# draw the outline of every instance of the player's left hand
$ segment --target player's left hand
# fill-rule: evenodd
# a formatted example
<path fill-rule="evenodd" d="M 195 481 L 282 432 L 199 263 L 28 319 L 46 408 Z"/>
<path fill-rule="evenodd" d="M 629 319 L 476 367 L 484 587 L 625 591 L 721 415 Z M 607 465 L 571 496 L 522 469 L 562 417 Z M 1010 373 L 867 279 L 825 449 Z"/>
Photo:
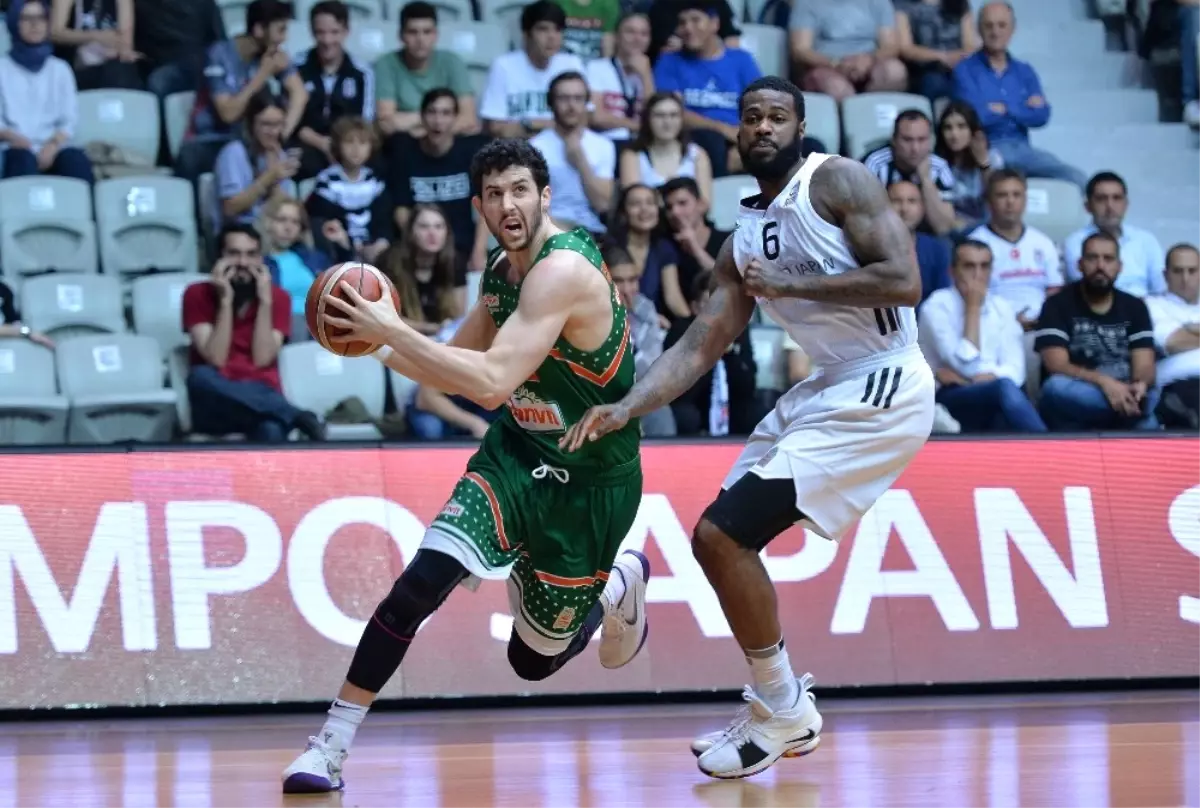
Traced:
<path fill-rule="evenodd" d="M 776 268 L 765 266 L 756 259 L 752 259 L 743 274 L 743 288 L 747 294 L 755 297 L 772 298 L 783 296 L 787 290 L 789 282 L 789 276 Z"/>
<path fill-rule="evenodd" d="M 368 301 L 347 282 L 343 281 L 338 285 L 347 299 L 343 299 L 327 294 L 322 297 L 326 305 L 323 319 L 327 326 L 342 330 L 337 335 L 328 337 L 330 343 L 342 343 L 354 341 L 363 341 L 375 344 L 386 344 L 396 331 L 405 328 L 404 324 L 390 297 L 386 294 L 376 301 Z"/>

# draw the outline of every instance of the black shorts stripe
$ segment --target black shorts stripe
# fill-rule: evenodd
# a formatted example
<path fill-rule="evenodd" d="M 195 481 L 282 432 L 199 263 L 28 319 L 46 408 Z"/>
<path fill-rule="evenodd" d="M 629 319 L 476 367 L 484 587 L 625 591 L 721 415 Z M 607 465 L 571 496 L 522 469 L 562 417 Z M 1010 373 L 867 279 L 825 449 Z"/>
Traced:
<path fill-rule="evenodd" d="M 885 335 L 888 333 L 885 325 L 883 311 L 879 308 L 875 308 L 874 313 L 880 335 Z"/>
<path fill-rule="evenodd" d="M 867 378 L 866 389 L 862 398 L 860 404 L 866 403 L 871 395 L 875 380 L 875 372 L 871 372 Z"/>
<path fill-rule="evenodd" d="M 892 381 L 891 387 L 883 404 L 883 408 L 886 409 L 890 408 L 893 398 L 897 391 L 901 379 L 902 369 L 898 367 L 895 370 Z"/>
<path fill-rule="evenodd" d="M 876 390 L 875 396 L 871 403 L 876 407 L 880 406 L 882 400 L 885 394 L 885 390 L 891 369 L 885 368 L 880 371 L 880 376 L 879 383 Z"/>
<path fill-rule="evenodd" d="M 899 324 L 896 310 L 893 308 L 887 308 L 886 311 L 887 320 L 891 330 L 894 332 L 899 330 Z"/>

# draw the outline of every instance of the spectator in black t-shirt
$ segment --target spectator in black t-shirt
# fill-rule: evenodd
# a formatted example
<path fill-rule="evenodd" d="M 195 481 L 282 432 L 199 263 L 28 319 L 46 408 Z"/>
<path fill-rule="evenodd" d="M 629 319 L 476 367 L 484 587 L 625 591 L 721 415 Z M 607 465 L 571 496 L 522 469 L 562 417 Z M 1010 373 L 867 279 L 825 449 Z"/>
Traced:
<path fill-rule="evenodd" d="M 466 264 L 457 256 L 445 213 L 435 204 L 417 204 L 412 210 L 411 222 L 401 241 L 390 249 L 381 266 L 398 290 L 401 301 L 401 315 L 410 326 L 422 333 L 431 336 L 438 333 L 442 326 L 463 316 L 466 305 Z"/>
<path fill-rule="evenodd" d="M 359 61 L 345 50 L 345 42 L 350 27 L 349 8 L 340 0 L 323 0 L 314 5 L 309 12 L 310 30 L 317 45 L 298 58 L 298 71 L 308 93 L 308 100 L 295 137 L 303 145 L 303 156 L 297 180 L 313 177 L 332 162 L 332 125 L 342 117 L 355 116 L 370 121 L 374 118 L 374 74 L 370 66 Z"/>
<path fill-rule="evenodd" d="M 470 167 L 473 156 L 488 142 L 484 135 L 456 135 L 454 131 L 459 112 L 459 100 L 449 88 L 440 88 L 428 91 L 422 99 L 420 115 L 425 133 L 419 140 L 407 135 L 395 135 L 389 141 L 391 168 L 389 187 L 396 207 L 395 219 L 398 229 L 406 230 L 415 204 L 435 204 L 440 206 L 450 226 L 456 252 L 468 261 L 470 269 L 481 270 L 486 259 L 488 233 L 483 217 L 475 223 L 471 205 Z"/>
<path fill-rule="evenodd" d="M 677 177 L 665 183 L 660 189 L 668 225 L 678 252 L 676 267 L 678 285 L 683 292 L 687 303 L 693 303 L 691 298 L 697 277 L 703 272 L 712 272 L 716 256 L 730 233 L 712 227 L 706 216 L 710 205 L 702 198 L 697 181 L 690 177 Z"/>
<path fill-rule="evenodd" d="M 306 203 L 313 231 L 322 234 L 325 243 L 316 245 L 340 260 L 358 259 L 373 264 L 388 247 L 393 234 L 393 215 L 391 202 L 384 183 L 367 164 L 377 143 L 374 129 L 371 124 L 359 117 L 344 117 L 334 124 L 332 132 L 332 151 L 335 162 L 317 175 L 316 185 Z"/>
<path fill-rule="evenodd" d="M 1039 317 L 1035 346 L 1042 358 L 1044 379 L 1041 390 L 1040 412 L 1051 431 L 1111 429 L 1156 429 L 1160 427 L 1154 413 L 1159 393 L 1155 388 L 1155 355 L 1153 330 L 1147 306 L 1141 299 L 1113 288 L 1121 267 L 1118 242 L 1108 233 L 1095 233 L 1084 241 L 1079 267 L 1083 278 L 1047 299 Z"/>

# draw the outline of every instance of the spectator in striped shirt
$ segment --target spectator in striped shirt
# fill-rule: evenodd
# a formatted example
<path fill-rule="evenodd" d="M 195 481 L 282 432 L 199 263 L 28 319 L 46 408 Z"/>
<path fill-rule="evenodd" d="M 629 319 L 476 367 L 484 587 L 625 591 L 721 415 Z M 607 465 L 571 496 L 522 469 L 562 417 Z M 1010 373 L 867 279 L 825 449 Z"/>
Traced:
<path fill-rule="evenodd" d="M 922 111 L 909 109 L 902 112 L 896 118 L 890 143 L 868 154 L 864 159 L 864 163 L 885 187 L 904 180 L 916 185 L 920 190 L 925 212 L 922 229 L 941 235 L 951 231 L 955 224 L 955 213 L 951 200 L 954 192 L 955 180 L 952 170 L 945 159 L 933 153 L 933 129 L 931 119 Z"/>
<path fill-rule="evenodd" d="M 373 126 L 361 117 L 352 116 L 339 119 L 332 127 L 332 148 L 333 164 L 318 174 L 315 188 L 306 201 L 314 232 L 319 232 L 326 243 L 316 245 L 340 260 L 360 260 L 373 264 L 388 247 L 393 235 L 393 208 L 385 184 L 367 164 L 379 144 Z"/>

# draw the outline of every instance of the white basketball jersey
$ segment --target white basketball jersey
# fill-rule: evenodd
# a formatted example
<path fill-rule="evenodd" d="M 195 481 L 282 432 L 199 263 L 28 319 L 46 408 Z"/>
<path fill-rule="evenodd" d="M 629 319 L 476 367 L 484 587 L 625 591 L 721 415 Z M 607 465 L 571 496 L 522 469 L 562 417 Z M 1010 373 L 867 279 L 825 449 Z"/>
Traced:
<path fill-rule="evenodd" d="M 834 155 L 811 154 L 780 194 L 763 210 L 742 205 L 734 238 L 734 259 L 741 274 L 752 259 L 794 275 L 836 275 L 860 268 L 850 249 L 842 230 L 821 218 L 810 203 L 809 186 L 815 170 Z M 910 307 L 860 308 L 799 299 L 758 299 L 759 306 L 791 336 L 816 367 L 824 367 L 860 360 L 917 343 L 916 312 Z"/>

